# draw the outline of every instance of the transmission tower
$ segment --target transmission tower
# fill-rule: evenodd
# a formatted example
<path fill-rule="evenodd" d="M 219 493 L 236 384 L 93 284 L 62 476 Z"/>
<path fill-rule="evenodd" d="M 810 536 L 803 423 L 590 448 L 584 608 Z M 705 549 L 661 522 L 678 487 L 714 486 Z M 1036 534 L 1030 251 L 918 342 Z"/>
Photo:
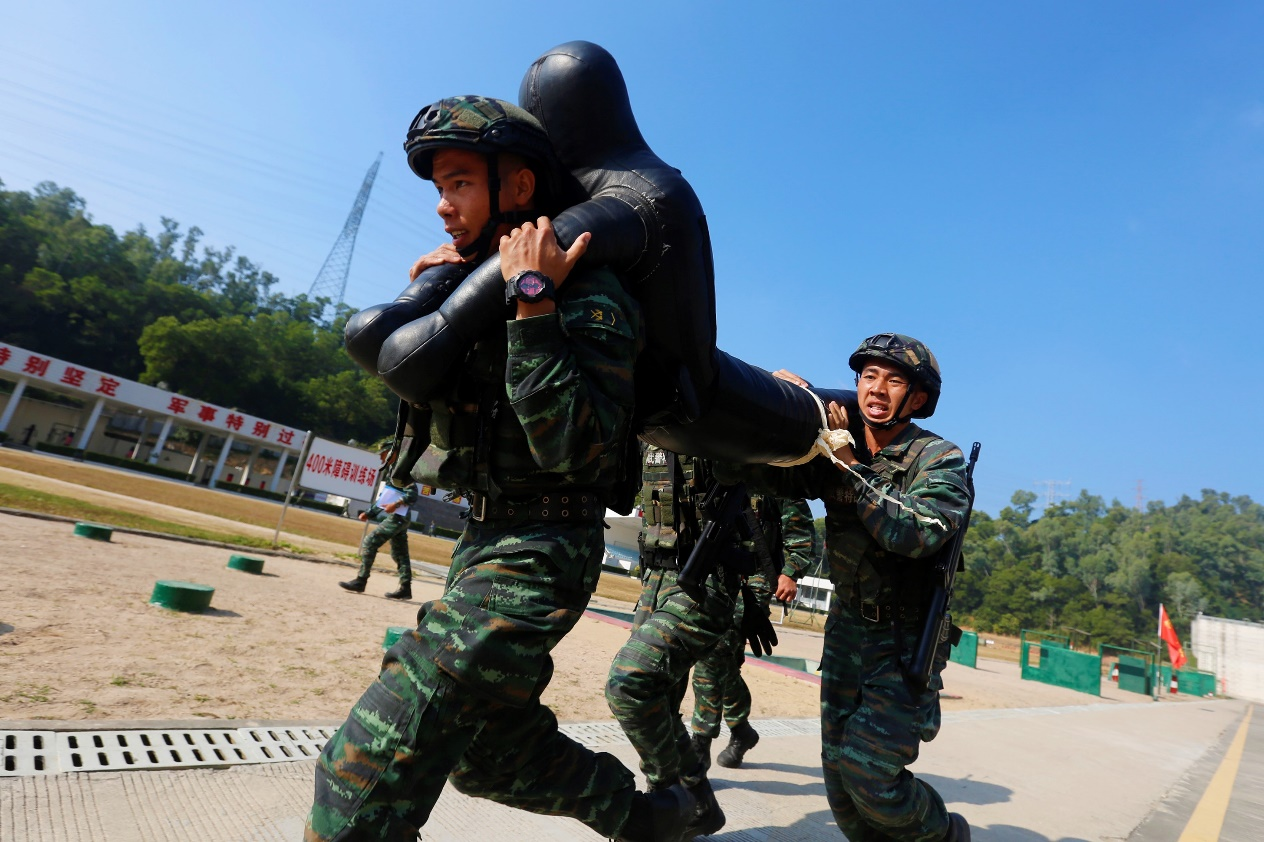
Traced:
<path fill-rule="evenodd" d="M 381 152 L 367 172 L 354 203 L 341 232 L 313 282 L 309 294 L 309 298 L 328 297 L 335 308 L 342 303 L 359 226 L 382 159 Z"/>
<path fill-rule="evenodd" d="M 1056 489 L 1063 486 L 1070 487 L 1070 481 L 1043 480 L 1033 483 L 1037 486 L 1044 486 L 1046 490 L 1045 497 L 1045 505 L 1050 506 L 1054 504 L 1058 497 L 1068 496 L 1056 490 Z"/>

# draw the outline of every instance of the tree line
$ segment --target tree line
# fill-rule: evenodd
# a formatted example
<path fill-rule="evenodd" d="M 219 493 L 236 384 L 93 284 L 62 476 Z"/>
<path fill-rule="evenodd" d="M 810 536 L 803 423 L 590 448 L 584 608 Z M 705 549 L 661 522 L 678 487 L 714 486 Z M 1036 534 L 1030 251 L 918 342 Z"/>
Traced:
<path fill-rule="evenodd" d="M 1163 603 L 1183 639 L 1188 640 L 1190 623 L 1198 612 L 1231 619 L 1264 620 L 1264 507 L 1249 498 L 1204 489 L 1197 499 L 1185 495 L 1172 506 L 1152 500 L 1143 512 L 1083 491 L 1077 498 L 1049 505 L 1035 518 L 1035 493 L 1018 490 L 997 517 L 974 511 L 965 546 L 965 572 L 959 578 L 953 608 L 958 623 L 981 631 L 1012 635 L 1025 628 L 1069 634 L 1076 643 L 1130 645 L 1134 639 L 1152 643 L 1157 636 L 1158 604 Z"/>
<path fill-rule="evenodd" d="M 109 226 L 93 223 L 83 199 L 71 190 L 45 181 L 31 192 L 5 191 L 0 181 L 0 338 L 22 347 L 190 395 L 265 418 L 311 428 L 334 439 L 375 441 L 392 428 L 394 400 L 380 380 L 361 371 L 343 351 L 343 326 L 352 309 L 339 306 L 327 320 L 328 299 L 275 293 L 277 278 L 230 247 L 221 249 L 201 245 L 202 231 L 163 217 L 161 231 L 151 234 L 142 225 L 120 236 Z"/>

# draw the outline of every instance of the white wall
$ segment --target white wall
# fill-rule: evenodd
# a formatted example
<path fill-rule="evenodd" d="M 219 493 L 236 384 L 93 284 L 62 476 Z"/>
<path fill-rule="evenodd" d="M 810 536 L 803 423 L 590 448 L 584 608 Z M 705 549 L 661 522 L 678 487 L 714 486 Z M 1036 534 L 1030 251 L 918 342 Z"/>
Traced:
<path fill-rule="evenodd" d="M 1197 659 L 1199 669 L 1216 673 L 1217 691 L 1232 697 L 1264 704 L 1264 624 L 1211 617 L 1200 614 L 1192 622 L 1190 651 Z"/>

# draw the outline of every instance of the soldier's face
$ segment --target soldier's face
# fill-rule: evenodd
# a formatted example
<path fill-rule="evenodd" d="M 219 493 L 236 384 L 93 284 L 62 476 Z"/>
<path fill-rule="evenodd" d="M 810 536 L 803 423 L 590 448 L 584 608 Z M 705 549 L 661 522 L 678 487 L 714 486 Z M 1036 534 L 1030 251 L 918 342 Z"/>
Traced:
<path fill-rule="evenodd" d="M 473 244 L 492 215 L 488 190 L 488 160 L 483 154 L 461 149 L 441 149 L 435 153 L 433 160 L 433 182 L 439 194 L 437 212 L 443 221 L 445 231 L 452 239 L 452 244 L 458 251 Z M 514 157 L 501 154 L 499 206 L 503 211 L 529 208 L 534 190 L 534 175 Z M 499 234 L 508 233 L 510 226 L 503 226 Z M 493 249 L 499 244 L 494 239 Z"/>
<path fill-rule="evenodd" d="M 881 424 L 891 420 L 907 394 L 908 400 L 904 404 L 902 417 L 906 418 L 925 404 L 928 396 L 922 389 L 915 387 L 902 369 L 882 361 L 874 360 L 866 363 L 857 380 L 857 388 L 860 411 L 873 423 Z"/>
<path fill-rule="evenodd" d="M 451 238 L 452 244 L 458 251 L 473 244 L 488 221 L 491 213 L 488 191 L 488 171 L 487 157 L 471 151 L 458 149 L 443 149 L 436 152 L 433 159 L 433 181 L 439 195 L 439 201 L 436 209 L 444 224 L 444 230 Z"/>

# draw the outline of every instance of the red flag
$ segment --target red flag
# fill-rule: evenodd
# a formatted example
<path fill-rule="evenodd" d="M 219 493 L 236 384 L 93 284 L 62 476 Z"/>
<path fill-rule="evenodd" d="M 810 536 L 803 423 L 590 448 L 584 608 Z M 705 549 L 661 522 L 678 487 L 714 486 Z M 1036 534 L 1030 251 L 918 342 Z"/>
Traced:
<path fill-rule="evenodd" d="M 1160 604 L 1159 621 L 1159 636 L 1168 645 L 1169 657 L 1174 669 L 1181 669 L 1187 662 L 1180 640 L 1162 604 Z"/>

